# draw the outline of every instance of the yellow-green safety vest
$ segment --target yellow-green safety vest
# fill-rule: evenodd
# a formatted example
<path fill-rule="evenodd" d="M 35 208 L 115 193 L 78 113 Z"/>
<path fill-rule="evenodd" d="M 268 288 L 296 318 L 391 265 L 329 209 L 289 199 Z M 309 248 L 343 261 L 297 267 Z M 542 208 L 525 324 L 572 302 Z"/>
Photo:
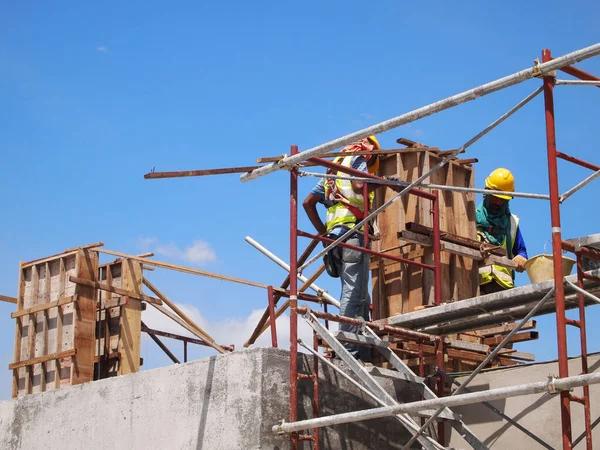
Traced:
<path fill-rule="evenodd" d="M 513 270 L 508 268 L 496 265 L 490 265 L 479 268 L 479 285 L 487 284 L 494 281 L 504 289 L 510 289 L 514 287 L 513 274 Z M 519 218 L 515 215 L 511 213 L 510 224 L 510 232 L 512 245 L 514 245 L 515 240 L 519 223 Z M 502 248 L 506 249 L 506 235 L 502 244 Z M 507 257 L 513 249 L 507 250 Z M 478 227 L 478 232 L 483 232 L 482 228 Z M 478 233 L 478 239 L 481 240 L 481 235 L 483 234 Z"/>
<path fill-rule="evenodd" d="M 351 228 L 358 222 L 357 218 L 348 208 L 343 202 L 337 202 L 327 210 L 326 223 L 327 232 L 337 226 L 344 225 Z M 350 180 L 334 179 L 336 188 L 341 195 L 346 198 L 351 205 L 364 212 L 364 202 L 363 195 L 355 193 Z M 351 169 L 352 160 L 357 155 L 347 155 L 349 156 L 337 158 L 335 162 Z M 333 200 L 333 193 L 328 183 L 325 183 L 325 198 Z M 369 202 L 371 203 L 374 198 L 374 192 L 369 193 Z M 335 175 L 346 175 L 344 172 L 338 171 Z"/>

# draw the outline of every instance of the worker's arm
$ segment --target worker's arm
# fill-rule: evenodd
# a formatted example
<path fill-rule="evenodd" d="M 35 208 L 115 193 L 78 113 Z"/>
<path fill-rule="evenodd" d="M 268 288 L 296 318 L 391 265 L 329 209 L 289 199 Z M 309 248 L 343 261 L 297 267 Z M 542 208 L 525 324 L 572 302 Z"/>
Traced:
<path fill-rule="evenodd" d="M 523 237 L 521 233 L 520 227 L 518 227 L 512 251 L 513 256 L 513 260 L 517 265 L 517 272 L 524 272 L 524 266 L 528 258 L 526 246 Z"/>
<path fill-rule="evenodd" d="M 306 213 L 310 221 L 317 231 L 319 235 L 326 235 L 326 228 L 321 219 L 318 213 L 317 208 L 317 204 L 321 202 L 321 197 L 317 194 L 310 192 L 303 202 L 303 206 Z"/>

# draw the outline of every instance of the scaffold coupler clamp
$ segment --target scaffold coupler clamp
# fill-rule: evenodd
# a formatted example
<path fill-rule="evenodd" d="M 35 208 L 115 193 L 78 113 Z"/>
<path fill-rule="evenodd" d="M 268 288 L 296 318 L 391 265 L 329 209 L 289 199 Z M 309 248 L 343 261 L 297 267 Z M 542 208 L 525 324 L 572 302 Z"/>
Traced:
<path fill-rule="evenodd" d="M 360 323 L 360 324 L 359 328 L 361 333 L 364 334 L 366 331 L 366 322 L 364 318 L 362 317 L 358 317 L 356 318 Z"/>
<path fill-rule="evenodd" d="M 549 393 L 551 394 L 555 394 L 559 393 L 559 391 L 556 387 L 555 382 L 557 378 L 555 376 L 550 374 L 549 376 L 548 374 L 548 381 L 547 388 Z"/>
<path fill-rule="evenodd" d="M 328 291 L 322 290 L 324 289 L 319 289 L 317 292 L 317 297 L 319 301 L 319 304 L 323 304 L 324 302 L 323 295 Z"/>
<path fill-rule="evenodd" d="M 298 168 L 299 166 L 300 165 L 294 164 L 289 164 L 285 162 L 285 160 L 288 156 L 287 154 L 283 154 L 281 159 L 277 161 L 277 164 L 280 169 L 286 170 L 290 171 Z"/>
<path fill-rule="evenodd" d="M 286 422 L 285 423 L 285 419 L 281 419 L 281 420 L 278 425 L 278 427 L 277 434 L 280 435 L 286 434 L 284 430 L 283 431 L 283 426 Z"/>

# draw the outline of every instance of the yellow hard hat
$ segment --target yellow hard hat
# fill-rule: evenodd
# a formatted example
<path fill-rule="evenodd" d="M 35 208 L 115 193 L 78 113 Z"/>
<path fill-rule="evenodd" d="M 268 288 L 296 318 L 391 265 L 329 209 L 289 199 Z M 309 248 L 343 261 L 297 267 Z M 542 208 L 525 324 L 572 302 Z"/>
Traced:
<path fill-rule="evenodd" d="M 379 142 L 378 141 L 374 135 L 371 135 L 370 137 L 369 135 L 367 139 L 375 146 L 375 150 L 379 150 L 380 148 Z"/>
<path fill-rule="evenodd" d="M 487 189 L 508 192 L 515 192 L 515 182 L 514 178 L 512 174 L 508 169 L 504 168 L 498 168 L 491 173 L 486 179 L 485 184 Z M 507 200 L 514 198 L 509 195 L 491 194 L 496 197 Z"/>

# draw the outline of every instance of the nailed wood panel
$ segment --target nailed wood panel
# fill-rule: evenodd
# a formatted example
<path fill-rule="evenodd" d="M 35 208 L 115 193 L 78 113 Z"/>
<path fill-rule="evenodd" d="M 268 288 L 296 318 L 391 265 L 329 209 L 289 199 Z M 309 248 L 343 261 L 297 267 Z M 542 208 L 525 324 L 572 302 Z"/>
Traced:
<path fill-rule="evenodd" d="M 93 324 L 95 317 L 89 313 L 90 308 L 95 309 L 94 290 L 80 288 L 68 280 L 68 276 L 80 274 L 94 280 L 98 256 L 96 252 L 80 250 L 51 258 L 47 258 L 20 267 L 17 313 L 34 307 L 34 310 L 16 318 L 15 350 L 14 364 L 18 367 L 13 370 L 13 397 L 59 388 L 63 385 L 75 384 L 91 380 L 90 364 L 94 333 Z M 83 302 L 83 309 L 76 311 L 74 302 L 59 301 L 72 296 Z M 31 360 L 41 361 L 33 364 L 17 364 Z M 77 355 L 72 357 L 63 356 L 72 353 Z M 57 359 L 48 355 L 58 355 Z"/>
<path fill-rule="evenodd" d="M 373 296 L 381 305 L 378 319 L 412 311 L 417 307 L 434 303 L 433 282 L 433 272 L 398 263 L 392 264 L 385 263 L 382 272 L 373 277 Z M 404 245 L 397 239 L 397 233 L 405 229 L 405 223 L 413 222 L 432 227 L 431 201 L 410 195 L 394 203 L 378 216 L 378 224 L 382 237 L 378 244 L 380 249 L 395 248 L 389 252 L 397 256 L 413 255 L 415 261 L 433 264 L 433 252 L 431 248 L 424 248 L 422 257 L 414 251 L 423 248 L 417 244 L 411 243 Z M 442 252 L 442 301 L 457 300 L 476 297 L 478 288 L 477 267 L 469 258 Z M 475 198 L 474 194 L 443 191 L 438 193 L 440 201 L 440 226 L 441 230 L 476 240 L 475 211 Z M 413 181 L 441 161 L 441 156 L 431 152 L 401 154 L 384 159 L 381 164 L 381 175 L 399 176 L 402 180 Z M 474 187 L 474 171 L 472 167 L 453 162 L 431 175 L 424 183 L 447 184 L 464 187 Z M 396 194 L 388 189 L 376 193 L 375 207 L 380 205 Z M 385 286 L 378 286 L 381 281 Z"/>
<path fill-rule="evenodd" d="M 141 330 L 141 301 L 133 301 L 122 307 L 121 329 L 121 333 L 119 345 L 119 351 L 121 358 L 119 373 L 121 375 L 138 372 L 140 369 L 140 352 Z M 122 277 L 123 289 L 134 292 L 138 294 L 142 294 L 142 282 L 143 278 L 142 263 L 128 259 L 124 259 L 122 263 Z"/>

